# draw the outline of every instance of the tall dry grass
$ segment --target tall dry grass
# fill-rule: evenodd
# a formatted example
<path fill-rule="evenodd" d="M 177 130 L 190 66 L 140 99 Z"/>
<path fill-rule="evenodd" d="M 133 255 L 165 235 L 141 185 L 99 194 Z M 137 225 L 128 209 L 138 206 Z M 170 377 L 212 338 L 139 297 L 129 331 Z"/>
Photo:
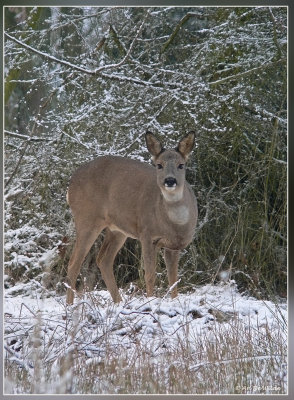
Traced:
<path fill-rule="evenodd" d="M 165 334 L 160 322 L 161 310 L 148 308 L 148 301 L 144 309 L 131 309 L 127 301 L 121 312 L 115 315 L 115 305 L 89 293 L 76 307 L 64 309 L 63 320 L 54 325 L 37 315 L 35 319 L 15 321 L 15 326 L 26 328 L 18 349 L 12 357 L 12 346 L 6 345 L 8 352 L 5 361 L 5 393 L 21 394 L 27 393 L 111 394 L 285 394 L 287 390 L 287 343 L 286 326 L 277 308 L 272 321 L 261 321 L 253 324 L 249 315 L 245 320 L 236 312 L 226 312 L 213 308 L 209 310 L 210 319 L 199 329 L 192 324 L 193 320 L 205 317 L 197 312 L 184 316 L 183 322 L 171 335 Z M 146 316 L 150 317 L 155 328 L 146 342 L 146 333 L 149 327 L 139 322 Z M 132 314 L 133 320 L 123 317 Z"/>

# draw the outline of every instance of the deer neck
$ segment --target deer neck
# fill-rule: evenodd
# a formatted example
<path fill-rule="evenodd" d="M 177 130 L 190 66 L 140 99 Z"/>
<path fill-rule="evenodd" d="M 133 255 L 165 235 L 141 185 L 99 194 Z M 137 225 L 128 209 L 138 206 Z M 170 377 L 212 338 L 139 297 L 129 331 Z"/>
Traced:
<path fill-rule="evenodd" d="M 179 225 L 183 225 L 187 224 L 190 218 L 190 213 L 188 203 L 184 191 L 184 187 L 183 190 L 178 192 L 170 192 L 172 193 L 166 192 L 162 193 L 163 197 L 164 207 L 167 215 L 170 221 L 175 224 Z"/>

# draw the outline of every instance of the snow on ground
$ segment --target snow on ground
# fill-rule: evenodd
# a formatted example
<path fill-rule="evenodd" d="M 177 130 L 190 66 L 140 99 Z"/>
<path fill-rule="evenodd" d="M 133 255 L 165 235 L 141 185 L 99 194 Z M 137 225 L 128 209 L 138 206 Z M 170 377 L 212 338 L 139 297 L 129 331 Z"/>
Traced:
<path fill-rule="evenodd" d="M 249 297 L 240 296 L 233 282 L 229 284 L 217 286 L 207 285 L 198 288 L 191 294 L 181 294 L 173 300 L 168 296 L 161 298 L 132 297 L 124 295 L 124 300 L 118 305 L 112 303 L 111 297 L 107 291 L 97 291 L 84 295 L 82 300 L 75 300 L 75 306 L 70 308 L 71 311 L 75 310 L 84 324 L 84 329 L 88 330 L 88 342 L 91 343 L 90 337 L 96 337 L 99 330 L 106 326 L 122 341 L 124 337 L 129 338 L 128 332 L 140 331 L 140 338 L 148 340 L 149 336 L 156 337 L 157 341 L 174 339 L 176 331 L 180 335 L 184 327 L 189 325 L 189 330 L 200 335 L 210 327 L 211 323 L 228 323 L 232 317 L 236 316 L 246 324 L 250 321 L 251 326 L 269 324 L 273 329 L 287 319 L 287 313 L 286 304 L 280 304 L 278 308 L 271 301 L 262 301 Z M 43 298 L 37 288 L 33 289 L 31 294 L 26 296 L 22 294 L 14 295 L 23 289 L 22 284 L 6 290 L 4 311 L 6 318 L 6 332 L 11 331 L 6 336 L 6 340 L 13 337 L 15 333 L 12 328 L 11 320 L 20 325 L 26 330 L 35 318 L 46 320 L 47 327 L 52 332 L 58 328 L 65 329 L 66 317 L 72 316 L 65 304 L 65 297 L 49 297 Z M 85 344 L 84 349 L 89 348 L 89 356 L 97 353 L 95 346 Z"/>
<path fill-rule="evenodd" d="M 278 335 L 278 340 L 287 341 L 287 304 L 276 305 L 269 301 L 256 300 L 255 298 L 242 296 L 237 290 L 235 283 L 232 281 L 226 284 L 204 286 L 195 288 L 195 291 L 188 294 L 181 294 L 173 300 L 168 294 L 162 298 L 155 297 L 149 298 L 135 294 L 127 295 L 122 292 L 123 301 L 117 305 L 113 303 L 108 291 L 97 291 L 84 294 L 82 298 L 75 299 L 74 306 L 66 307 L 65 296 L 53 296 L 45 297 L 39 285 L 18 285 L 6 290 L 4 301 L 5 325 L 5 339 L 6 357 L 24 367 L 32 374 L 33 367 L 32 350 L 32 339 L 36 332 L 36 327 L 39 326 L 37 334 L 41 337 L 44 361 L 50 363 L 57 363 L 59 358 L 74 347 L 77 352 L 85 357 L 89 363 L 102 361 L 106 351 L 106 344 L 119 354 L 121 348 L 135 351 L 137 342 L 156 359 L 165 348 L 177 348 L 181 342 L 189 343 L 191 350 L 196 352 L 195 347 L 202 339 L 204 344 L 217 327 L 230 331 L 230 324 L 237 319 L 241 325 L 260 333 L 262 328 L 271 330 L 272 336 Z M 197 369 L 199 364 L 196 357 L 195 362 L 191 367 Z M 286 375 L 286 365 L 282 374 Z M 262 352 L 255 356 L 262 356 Z"/>

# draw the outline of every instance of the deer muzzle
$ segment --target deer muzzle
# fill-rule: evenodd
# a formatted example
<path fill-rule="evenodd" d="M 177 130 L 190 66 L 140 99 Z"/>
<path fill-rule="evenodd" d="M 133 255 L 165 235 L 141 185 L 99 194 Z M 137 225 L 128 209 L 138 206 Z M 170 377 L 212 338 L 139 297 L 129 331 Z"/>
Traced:
<path fill-rule="evenodd" d="M 167 177 L 164 181 L 164 185 L 166 189 L 171 190 L 175 189 L 177 185 L 177 180 L 175 178 L 171 177 Z"/>

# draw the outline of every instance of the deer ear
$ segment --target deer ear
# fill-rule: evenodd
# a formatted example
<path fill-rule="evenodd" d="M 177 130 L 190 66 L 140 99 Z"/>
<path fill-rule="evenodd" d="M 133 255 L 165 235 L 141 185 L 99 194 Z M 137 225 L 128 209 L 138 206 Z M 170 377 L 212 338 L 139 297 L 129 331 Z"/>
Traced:
<path fill-rule="evenodd" d="M 181 139 L 176 149 L 187 161 L 188 157 L 192 150 L 194 146 L 195 140 L 195 132 L 193 131 L 191 131 Z"/>
<path fill-rule="evenodd" d="M 147 131 L 145 135 L 146 143 L 148 151 L 150 152 L 153 157 L 157 157 L 164 149 L 163 147 L 156 137 L 149 131 Z"/>

